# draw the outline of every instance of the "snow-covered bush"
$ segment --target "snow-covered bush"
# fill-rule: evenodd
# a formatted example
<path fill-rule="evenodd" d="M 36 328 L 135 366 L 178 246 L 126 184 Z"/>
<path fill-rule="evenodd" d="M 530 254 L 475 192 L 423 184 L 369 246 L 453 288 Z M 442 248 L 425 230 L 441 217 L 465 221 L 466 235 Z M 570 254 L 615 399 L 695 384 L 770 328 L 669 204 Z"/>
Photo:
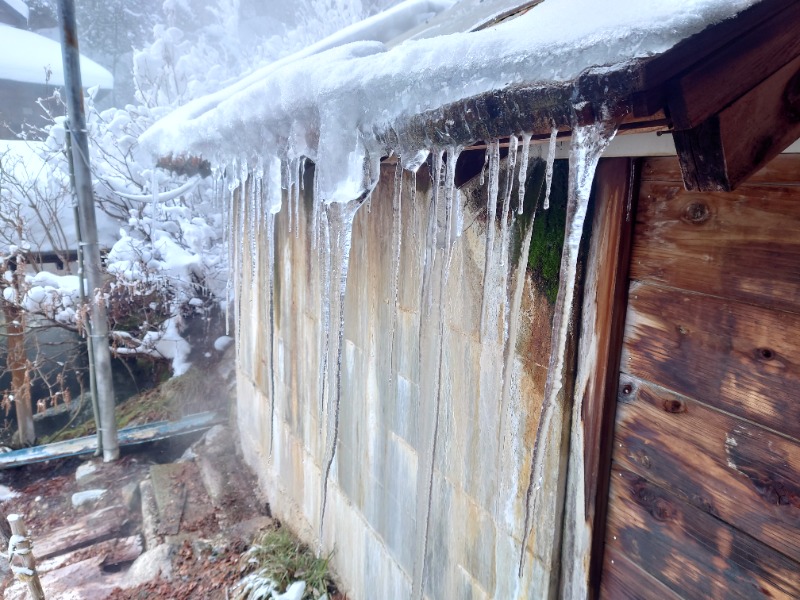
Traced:
<path fill-rule="evenodd" d="M 186 102 L 213 91 L 253 68 L 308 45 L 339 29 L 393 4 L 393 0 L 304 0 L 288 6 L 277 0 L 218 0 L 202 5 L 186 0 L 164 0 L 162 22 L 153 26 L 153 42 L 133 52 L 133 71 L 136 103 L 100 111 L 94 103 L 94 89 L 86 96 L 86 116 L 96 205 L 100 208 L 101 245 L 107 246 L 106 265 L 108 277 L 103 292 L 111 321 L 112 343 L 118 354 L 160 357 L 170 360 L 176 374 L 186 369 L 191 348 L 184 335 L 193 321 L 206 321 L 227 292 L 228 255 L 222 240 L 225 218 L 213 192 L 213 180 L 206 162 L 189 169 L 159 168 L 138 147 L 139 136 L 154 122 Z M 76 249 L 66 153 L 67 122 L 52 109 L 60 100 L 57 95 L 41 106 L 52 111 L 44 142 L 35 147 L 37 173 L 12 170 L 2 191 L 4 231 L 0 253 L 8 258 L 22 251 L 34 271 L 26 276 L 24 288 L 11 294 L 20 309 L 45 317 L 63 326 L 81 330 L 82 313 L 77 309 L 78 278 L 72 272 L 62 276 L 40 273 L 32 256 L 37 252 L 62 253 L 67 266 L 69 251 Z M 51 6 L 49 0 L 41 0 L 42 10 Z"/>

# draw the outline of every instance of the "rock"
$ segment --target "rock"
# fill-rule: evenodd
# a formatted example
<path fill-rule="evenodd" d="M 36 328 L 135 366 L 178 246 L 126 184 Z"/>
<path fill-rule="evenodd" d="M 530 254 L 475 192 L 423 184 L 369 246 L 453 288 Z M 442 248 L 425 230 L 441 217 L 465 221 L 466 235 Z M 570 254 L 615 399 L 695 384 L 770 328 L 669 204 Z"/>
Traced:
<path fill-rule="evenodd" d="M 196 459 L 197 455 L 195 447 L 196 444 L 193 444 L 186 449 L 181 456 L 176 462 L 179 463 L 190 462 Z"/>
<path fill-rule="evenodd" d="M 75 472 L 76 483 L 84 485 L 97 478 L 98 472 L 98 465 L 92 461 L 80 465 Z"/>
<path fill-rule="evenodd" d="M 161 539 L 158 533 L 158 509 L 156 503 L 152 482 L 148 479 L 144 479 L 139 485 L 141 500 L 142 522 L 142 532 L 145 539 L 145 546 L 148 550 L 156 547 L 161 543 Z"/>
<path fill-rule="evenodd" d="M 0 485 L 0 502 L 4 502 L 7 500 L 13 499 L 19 496 L 19 493 L 4 485 Z"/>
<path fill-rule="evenodd" d="M 172 567 L 171 558 L 174 548 L 171 544 L 161 544 L 145 552 L 135 560 L 126 574 L 123 582 L 120 587 L 127 588 L 135 587 L 142 584 L 160 577 L 166 580 L 170 580 L 172 576 Z"/>
<path fill-rule="evenodd" d="M 125 506 L 133 513 L 138 507 L 140 499 L 140 492 L 139 483 L 135 482 L 130 482 L 120 489 L 120 495 L 122 503 Z"/>
<path fill-rule="evenodd" d="M 219 336 L 214 342 L 214 348 L 219 352 L 223 352 L 233 343 L 233 338 L 229 336 Z"/>
<path fill-rule="evenodd" d="M 213 455 L 218 455 L 224 452 L 230 451 L 232 447 L 232 437 L 230 428 L 223 425 L 215 425 L 207 431 L 203 438 L 208 454 Z"/>
<path fill-rule="evenodd" d="M 77 492 L 72 495 L 72 505 L 76 508 L 81 506 L 90 502 L 94 502 L 100 499 L 107 491 L 106 489 L 91 489 L 86 491 Z"/>

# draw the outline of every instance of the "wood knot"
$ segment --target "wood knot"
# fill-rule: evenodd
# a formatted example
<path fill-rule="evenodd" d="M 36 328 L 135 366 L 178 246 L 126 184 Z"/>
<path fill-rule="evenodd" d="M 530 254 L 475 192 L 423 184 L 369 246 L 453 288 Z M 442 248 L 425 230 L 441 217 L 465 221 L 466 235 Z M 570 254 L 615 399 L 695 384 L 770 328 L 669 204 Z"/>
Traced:
<path fill-rule="evenodd" d="M 771 361 L 775 359 L 776 355 L 775 351 L 770 348 L 764 347 L 758 348 L 755 351 L 756 359 L 764 361 Z"/>
<path fill-rule="evenodd" d="M 704 223 L 710 219 L 710 210 L 706 204 L 698 202 L 693 202 L 686 206 L 683 213 L 683 220 L 690 223 L 699 225 Z"/>
<path fill-rule="evenodd" d="M 650 512 L 655 519 L 663 522 L 671 519 L 673 514 L 672 507 L 668 501 L 662 498 L 658 498 L 654 502 Z"/>
<path fill-rule="evenodd" d="M 679 413 L 683 413 L 687 411 L 686 405 L 682 400 L 676 399 L 666 399 L 663 404 L 664 410 L 667 412 L 675 414 Z"/>

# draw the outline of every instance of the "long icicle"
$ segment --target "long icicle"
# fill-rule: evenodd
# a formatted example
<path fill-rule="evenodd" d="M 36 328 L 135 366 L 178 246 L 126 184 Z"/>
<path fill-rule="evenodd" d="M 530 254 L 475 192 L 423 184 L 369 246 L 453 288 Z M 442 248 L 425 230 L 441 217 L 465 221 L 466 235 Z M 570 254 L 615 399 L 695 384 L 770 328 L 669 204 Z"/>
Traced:
<path fill-rule="evenodd" d="M 337 311 L 336 310 L 338 331 L 335 348 L 336 364 L 335 379 L 336 383 L 332 407 L 329 401 L 328 414 L 328 432 L 323 474 L 319 538 L 322 539 L 327 496 L 327 486 L 337 446 L 339 425 L 339 410 L 342 388 L 342 357 L 344 337 L 345 313 L 345 303 L 353 223 L 357 211 L 361 204 L 360 199 L 345 203 L 335 203 L 328 206 L 332 218 L 331 237 L 337 260 L 331 263 L 337 268 L 332 270 L 338 280 Z"/>
<path fill-rule="evenodd" d="M 556 149 L 556 144 L 558 132 L 558 128 L 554 125 L 552 128 L 548 146 L 546 178 L 546 186 L 547 190 L 543 206 L 545 210 L 549 210 L 549 203 L 550 193 Z"/>
<path fill-rule="evenodd" d="M 322 336 L 320 336 L 320 364 L 318 384 L 319 394 L 319 426 L 321 434 L 324 421 L 326 392 L 329 393 L 328 378 L 330 327 L 331 318 L 330 309 L 331 285 L 331 249 L 330 228 L 327 207 L 322 206 L 319 213 L 319 235 L 321 271 L 320 277 L 322 284 L 322 296 L 320 302 Z M 315 198 L 315 202 L 322 203 Z"/>
<path fill-rule="evenodd" d="M 427 544 L 432 503 L 432 495 L 442 399 L 442 377 L 444 362 L 444 346 L 446 294 L 452 255 L 452 244 L 456 238 L 451 235 L 454 229 L 453 221 L 457 213 L 453 203 L 458 197 L 454 183 L 456 161 L 461 149 L 450 147 L 448 151 L 444 189 L 443 207 L 445 212 L 443 223 L 439 223 L 437 205 L 432 203 L 432 220 L 437 225 L 432 238 L 434 244 L 441 239 L 443 243 L 443 256 L 441 262 L 442 271 L 439 282 L 438 347 L 438 362 L 433 393 L 434 403 L 433 411 L 434 419 L 431 443 L 430 461 L 426 466 L 426 495 L 424 529 L 422 536 L 422 547 L 421 551 L 422 561 L 420 579 L 413 584 L 412 597 L 416 600 L 422 598 L 422 589 L 425 581 Z"/>
<path fill-rule="evenodd" d="M 523 133 L 522 138 L 522 152 L 520 162 L 520 166 L 518 178 L 518 195 L 517 214 L 523 214 L 524 204 L 524 200 L 526 185 L 528 164 L 530 156 L 530 143 L 532 135 L 529 133 Z"/>
<path fill-rule="evenodd" d="M 481 310 L 480 336 L 482 340 L 486 333 L 488 314 L 488 289 L 490 282 L 494 250 L 495 224 L 497 202 L 499 187 L 499 164 L 500 160 L 499 149 L 499 140 L 495 139 L 491 141 L 487 150 L 488 154 L 489 176 L 487 200 L 487 227 L 485 260 L 483 278 L 483 292 Z"/>
<path fill-rule="evenodd" d="M 397 324 L 399 304 L 399 279 L 402 244 L 402 197 L 403 169 L 399 160 L 396 165 L 393 195 L 393 242 L 392 265 L 392 298 L 393 304 L 389 346 L 390 350 L 390 375 L 395 372 L 395 366 L 394 341 Z"/>
<path fill-rule="evenodd" d="M 603 121 L 584 126 L 573 126 L 570 154 L 570 172 L 567 211 L 567 224 L 560 268 L 560 278 L 551 339 L 551 350 L 544 396 L 531 458 L 530 477 L 526 495 L 526 510 L 519 564 L 519 578 L 523 575 L 525 551 L 530 533 L 530 522 L 536 511 L 543 480 L 544 457 L 542 448 L 546 447 L 541 438 L 548 435 L 558 395 L 562 387 L 568 332 L 572 313 L 578 256 L 596 166 L 602 153 L 616 133 L 616 127 Z"/>
<path fill-rule="evenodd" d="M 504 196 L 503 210 L 501 220 L 501 247 L 500 266 L 504 267 L 507 259 L 508 251 L 508 239 L 511 226 L 510 222 L 513 218 L 510 208 L 514 179 L 518 146 L 518 137 L 511 135 L 509 141 L 509 152 L 506 162 L 506 188 Z"/>

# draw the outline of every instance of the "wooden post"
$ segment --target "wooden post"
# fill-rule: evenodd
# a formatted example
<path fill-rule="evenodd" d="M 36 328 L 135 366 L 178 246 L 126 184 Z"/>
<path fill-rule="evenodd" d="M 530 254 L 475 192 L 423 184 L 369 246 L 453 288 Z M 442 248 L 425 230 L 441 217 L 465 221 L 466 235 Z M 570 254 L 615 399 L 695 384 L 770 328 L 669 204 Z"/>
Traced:
<path fill-rule="evenodd" d="M 7 359 L 7 368 L 11 373 L 11 385 L 18 427 L 20 446 L 33 446 L 35 442 L 35 433 L 31 403 L 27 356 L 25 349 L 25 313 L 19 305 L 22 293 L 20 281 L 23 276 L 24 262 L 13 259 L 7 263 L 6 268 L 12 272 L 12 280 L 11 285 L 15 295 L 15 301 L 3 301 L 3 310 L 6 327 L 8 354 Z"/>
<path fill-rule="evenodd" d="M 45 600 L 44 592 L 35 567 L 35 561 L 32 551 L 32 545 L 28 536 L 27 530 L 21 516 L 17 514 L 10 514 L 8 518 L 12 534 L 9 544 L 9 562 L 14 573 L 20 580 L 26 582 L 34 600 Z M 14 558 L 18 559 L 14 565 Z"/>

